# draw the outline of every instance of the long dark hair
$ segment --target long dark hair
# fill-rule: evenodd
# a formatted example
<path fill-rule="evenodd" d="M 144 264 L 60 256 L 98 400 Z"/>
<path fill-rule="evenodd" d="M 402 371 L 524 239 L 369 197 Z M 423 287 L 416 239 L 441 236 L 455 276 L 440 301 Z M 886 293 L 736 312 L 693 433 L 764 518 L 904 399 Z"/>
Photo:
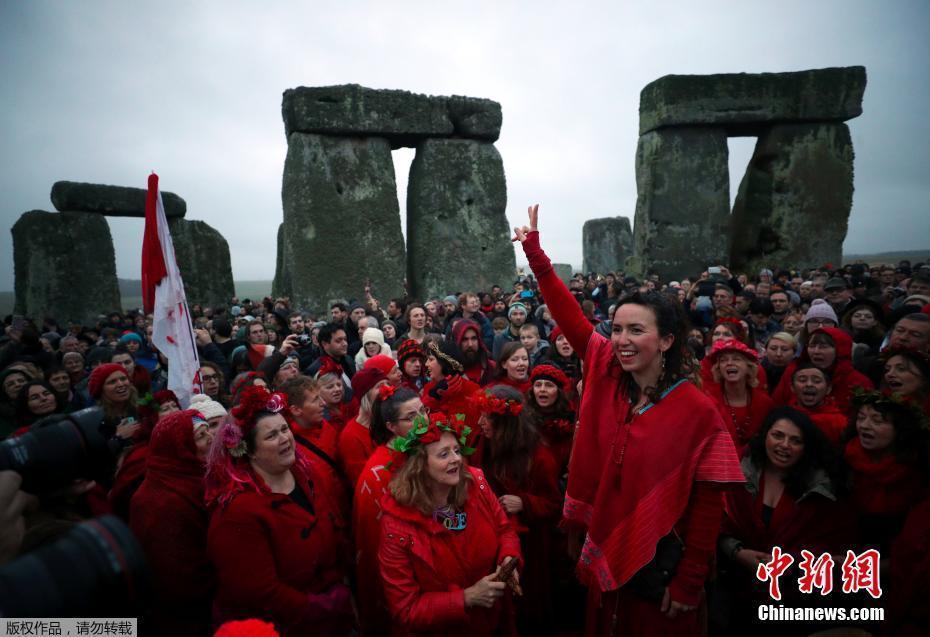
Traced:
<path fill-rule="evenodd" d="M 510 414 L 496 414 L 492 413 L 485 416 L 490 420 L 494 435 L 492 439 L 488 440 L 483 454 L 482 465 L 498 488 L 509 483 L 523 485 L 528 475 L 532 458 L 539 441 L 539 432 L 529 421 Z M 505 385 L 498 385 L 486 390 L 495 398 L 523 403 L 523 396 L 515 388 Z"/>
<path fill-rule="evenodd" d="M 926 462 L 930 454 L 930 442 L 926 431 L 921 425 L 918 409 L 913 409 L 902 404 L 896 404 L 890 401 L 873 402 L 854 399 L 850 414 L 850 418 L 843 436 L 843 445 L 858 436 L 857 423 L 858 414 L 863 407 L 868 406 L 879 412 L 883 417 L 891 422 L 895 431 L 895 436 L 892 444 L 894 456 L 898 462 L 921 469 L 922 473 L 927 474 Z"/>
<path fill-rule="evenodd" d="M 617 309 L 627 304 L 633 304 L 645 307 L 651 311 L 655 317 L 660 337 L 673 336 L 674 340 L 671 346 L 664 354 L 664 368 L 655 387 L 640 388 L 631 376 L 626 374 L 628 395 L 635 404 L 639 400 L 640 392 L 644 393 L 651 402 L 658 402 L 662 393 L 682 378 L 697 379 L 697 367 L 693 353 L 687 343 L 687 338 L 690 331 L 690 323 L 681 304 L 665 295 L 654 291 L 636 292 L 618 302 Z M 615 365 L 619 368 L 619 362 L 614 358 Z"/>
<path fill-rule="evenodd" d="M 51 393 L 55 400 L 55 407 L 54 411 L 47 415 L 57 414 L 63 412 L 63 402 L 61 397 L 45 379 L 35 379 L 27 382 L 20 390 L 17 396 L 16 403 L 16 418 L 18 426 L 28 426 L 43 417 L 35 414 L 29 409 L 28 400 L 28 395 L 30 387 L 40 386 L 46 389 Z"/>
<path fill-rule="evenodd" d="M 496 361 L 495 378 L 498 379 L 504 379 L 508 377 L 507 371 L 504 367 L 504 363 L 516 353 L 520 349 L 526 349 L 520 340 L 505 343 L 502 348 Z M 527 349 L 527 353 L 528 359 L 530 354 Z"/>
<path fill-rule="evenodd" d="M 555 403 L 549 408 L 545 410 L 539 406 L 534 393 L 532 383 L 526 395 L 526 399 L 523 412 L 521 414 L 524 420 L 528 420 L 531 424 L 536 425 L 546 418 L 555 418 L 574 419 L 574 414 L 571 407 L 571 404 L 565 392 L 564 388 L 556 383 L 558 393 Z"/>
<path fill-rule="evenodd" d="M 759 430 L 748 443 L 748 453 L 757 467 L 765 467 L 768 463 L 765 443 L 768 432 L 777 421 L 782 419 L 789 420 L 801 431 L 804 444 L 804 449 L 800 459 L 784 476 L 785 489 L 792 498 L 797 498 L 803 495 L 817 470 L 824 469 L 830 478 L 834 492 L 843 485 L 840 457 L 837 452 L 821 431 L 812 421 L 808 415 L 796 409 L 784 406 L 771 409 Z"/>
<path fill-rule="evenodd" d="M 376 445 L 383 445 L 390 441 L 394 435 L 387 427 L 387 422 L 394 422 L 397 418 L 400 406 L 404 403 L 418 397 L 417 393 L 405 386 L 397 388 L 391 396 L 384 400 L 377 396 L 373 404 L 371 420 L 369 424 L 369 431 L 372 442 Z"/>

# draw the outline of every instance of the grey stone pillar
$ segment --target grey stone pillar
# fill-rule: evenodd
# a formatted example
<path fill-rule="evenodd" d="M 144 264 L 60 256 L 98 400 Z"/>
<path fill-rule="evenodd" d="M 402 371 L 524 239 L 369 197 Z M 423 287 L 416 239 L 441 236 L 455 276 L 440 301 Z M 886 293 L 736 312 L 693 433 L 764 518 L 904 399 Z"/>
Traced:
<path fill-rule="evenodd" d="M 15 312 L 41 321 L 45 316 L 54 317 L 63 323 L 69 320 L 90 321 L 102 312 L 115 311 L 122 307 L 117 281 L 114 251 L 110 228 L 102 215 L 71 212 L 54 213 L 42 211 L 31 211 L 23 214 L 12 227 L 15 277 Z"/>
<path fill-rule="evenodd" d="M 383 301 L 403 293 L 405 253 L 390 144 L 383 138 L 340 138 L 316 134 L 292 133 L 289 138 L 283 178 L 282 197 L 284 214 L 281 270 L 289 274 L 291 299 L 297 307 L 323 312 L 330 300 L 337 298 L 362 298 L 366 279 L 370 276 L 374 294 Z"/>
<path fill-rule="evenodd" d="M 571 279 L 574 273 L 571 264 L 556 263 L 552 263 L 553 267 L 557 275 L 561 280 L 567 284 Z"/>
<path fill-rule="evenodd" d="M 189 305 L 198 304 L 208 306 L 227 305 L 234 294 L 234 285 L 228 243 L 220 233 L 204 221 L 169 218 L 168 224 L 180 273 L 184 282 L 186 298 Z"/>
<path fill-rule="evenodd" d="M 635 217 L 634 242 L 635 261 L 644 274 L 656 271 L 665 281 L 700 274 L 708 265 L 724 263 L 727 259 L 729 219 L 729 183 L 727 134 L 724 128 L 708 127 L 675 127 L 651 131 L 640 136 L 636 157 L 636 177 L 638 194 Z"/>
<path fill-rule="evenodd" d="M 840 264 L 852 202 L 853 186 L 853 147 L 848 127 L 841 123 L 775 125 L 759 137 L 754 153 L 740 186 L 734 206 L 731 234 L 731 261 L 733 266 L 748 271 L 758 270 L 761 266 L 818 267 L 826 263 Z"/>
<path fill-rule="evenodd" d="M 585 222 L 583 226 L 583 272 L 605 273 L 623 269 L 626 258 L 633 254 L 633 236 L 629 219 L 625 217 L 619 217 L 592 219 Z"/>
<path fill-rule="evenodd" d="M 419 145 L 411 166 L 407 197 L 408 278 L 414 297 L 424 299 L 454 292 L 486 290 L 496 283 L 506 288 L 515 276 L 515 256 L 506 215 L 506 185 L 502 158 L 492 143 L 467 140 L 430 139 Z"/>

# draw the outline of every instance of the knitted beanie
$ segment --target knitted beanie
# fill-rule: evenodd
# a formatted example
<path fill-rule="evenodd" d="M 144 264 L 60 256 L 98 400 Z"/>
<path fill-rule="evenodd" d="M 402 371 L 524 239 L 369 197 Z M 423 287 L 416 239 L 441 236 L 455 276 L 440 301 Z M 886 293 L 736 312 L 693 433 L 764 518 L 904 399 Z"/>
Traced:
<path fill-rule="evenodd" d="M 130 341 L 134 341 L 141 345 L 143 344 L 142 338 L 138 333 L 132 332 L 126 332 L 120 337 L 119 342 L 124 344 Z"/>
<path fill-rule="evenodd" d="M 814 299 L 805 317 L 805 323 L 812 319 L 827 319 L 832 320 L 834 325 L 838 325 L 839 322 L 836 314 L 832 307 L 823 299 Z"/>
<path fill-rule="evenodd" d="M 528 315 L 528 313 L 526 305 L 519 301 L 511 304 L 508 309 L 507 313 L 508 319 L 509 319 L 513 312 L 518 309 L 523 311 L 524 313 Z"/>
<path fill-rule="evenodd" d="M 205 420 L 209 420 L 214 417 L 227 415 L 227 410 L 218 402 L 213 400 L 208 396 L 204 394 L 196 394 L 191 399 L 190 408 L 199 412 L 203 416 Z"/>
<path fill-rule="evenodd" d="M 123 365 L 115 363 L 104 363 L 96 367 L 91 373 L 88 382 L 88 390 L 91 397 L 95 399 L 99 398 L 102 392 L 104 383 L 114 373 L 118 372 L 127 373 Z"/>
<path fill-rule="evenodd" d="M 402 342 L 398 348 L 397 355 L 398 361 L 402 364 L 407 359 L 411 357 L 417 357 L 421 359 L 425 359 L 425 353 L 418 343 L 412 339 L 407 339 Z"/>

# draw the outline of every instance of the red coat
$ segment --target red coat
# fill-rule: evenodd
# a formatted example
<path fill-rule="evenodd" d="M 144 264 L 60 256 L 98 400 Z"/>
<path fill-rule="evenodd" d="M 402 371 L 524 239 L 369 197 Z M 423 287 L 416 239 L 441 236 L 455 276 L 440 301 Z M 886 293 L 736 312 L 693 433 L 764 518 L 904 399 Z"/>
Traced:
<path fill-rule="evenodd" d="M 378 552 L 381 536 L 382 499 L 388 492 L 388 485 L 395 471 L 399 468 L 397 454 L 392 453 L 385 445 L 378 446 L 367 462 L 359 478 L 352 503 L 352 525 L 355 541 L 357 596 L 361 625 L 361 634 L 367 636 L 389 634 L 390 619 L 381 582 L 378 558 Z"/>
<path fill-rule="evenodd" d="M 925 635 L 930 620 L 930 528 L 930 493 L 925 493 L 923 499 L 910 511 L 903 529 L 892 545 L 890 557 L 891 591 L 891 600 L 888 606 L 888 619 L 890 626 L 888 633 L 902 637 L 916 637 Z"/>
<path fill-rule="evenodd" d="M 338 446 L 338 460 L 353 487 L 356 483 L 367 461 L 374 451 L 374 444 L 371 439 L 369 429 L 353 418 L 346 425 L 339 435 Z"/>
<path fill-rule="evenodd" d="M 347 576 L 347 534 L 345 522 L 338 514 L 338 507 L 310 475 L 301 475 L 292 468 L 298 486 L 313 505 L 314 513 L 307 511 L 287 495 L 272 493 L 265 486 L 260 493 L 250 490 L 237 494 L 226 506 L 214 510 L 208 533 L 208 552 L 217 572 L 219 585 L 215 601 L 216 618 L 222 621 L 247 618 L 259 618 L 273 623 L 282 635 L 300 636 L 310 634 L 346 635 L 352 626 L 350 595 L 344 581 Z"/>
<path fill-rule="evenodd" d="M 144 481 L 132 497 L 130 507 L 130 528 L 141 544 L 152 575 L 152 610 L 148 617 L 147 632 L 153 635 L 172 637 L 194 637 L 208 634 L 210 628 L 211 608 L 217 578 L 207 555 L 207 531 L 209 518 L 204 501 L 203 465 L 196 456 L 191 419 L 192 412 L 178 412 L 165 418 L 156 426 L 148 446 L 147 470 Z"/>
<path fill-rule="evenodd" d="M 297 423 L 294 419 L 288 418 L 295 436 L 300 436 L 308 440 L 324 451 L 328 455 L 335 460 L 338 452 L 338 447 L 339 431 L 331 424 L 324 420 L 319 423 L 313 424 L 308 427 L 304 427 Z"/>
<path fill-rule="evenodd" d="M 765 418 L 775 405 L 765 390 L 759 387 L 749 388 L 750 396 L 749 404 L 741 407 L 734 407 L 728 406 L 723 393 L 723 386 L 719 384 L 714 384 L 704 388 L 705 393 L 710 397 L 728 430 L 738 451 L 744 447 L 760 428 Z"/>
<path fill-rule="evenodd" d="M 521 485 L 510 478 L 501 482 L 494 479 L 487 463 L 490 459 L 489 445 L 485 449 L 485 473 L 492 487 L 493 492 L 499 496 L 512 495 L 519 497 L 523 504 L 523 511 L 507 516 L 521 537 L 521 545 L 527 566 L 521 577 L 525 596 L 517 602 L 520 620 L 519 625 L 522 632 L 533 634 L 544 634 L 551 625 L 553 606 L 555 602 L 552 598 L 552 570 L 550 566 L 553 556 L 554 532 L 560 516 L 563 499 L 559 486 L 559 466 L 550 449 L 542 443 L 535 448 L 529 472 Z"/>
<path fill-rule="evenodd" d="M 827 396 L 824 402 L 820 406 L 810 409 L 801 406 L 794 397 L 789 401 L 790 406 L 808 415 L 813 422 L 830 442 L 839 447 L 841 443 L 842 436 L 848 424 L 848 416 L 840 411 L 831 397 Z"/>
<path fill-rule="evenodd" d="M 390 494 L 383 499 L 382 540 L 379 552 L 380 569 L 390 613 L 393 620 L 392 635 L 484 637 L 492 635 L 507 620 L 503 601 L 488 609 L 476 607 L 465 609 L 464 590 L 492 572 L 508 555 L 520 559 L 519 539 L 480 470 L 468 467 L 472 479 L 465 507 L 468 523 L 463 531 L 451 531 L 417 510 L 399 505 Z"/>

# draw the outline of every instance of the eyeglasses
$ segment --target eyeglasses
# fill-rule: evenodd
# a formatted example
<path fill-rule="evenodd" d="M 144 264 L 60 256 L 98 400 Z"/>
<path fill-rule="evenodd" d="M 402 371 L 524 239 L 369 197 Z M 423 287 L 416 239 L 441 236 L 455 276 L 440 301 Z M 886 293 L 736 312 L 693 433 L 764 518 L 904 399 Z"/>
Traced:
<path fill-rule="evenodd" d="M 834 325 L 834 321 L 828 319 L 812 318 L 807 321 L 807 324 L 810 325 L 822 327 L 823 326 L 830 326 Z"/>
<path fill-rule="evenodd" d="M 201 381 L 203 382 L 214 381 L 218 380 L 218 375 L 216 374 L 201 374 Z"/>
<path fill-rule="evenodd" d="M 429 408 L 424 406 L 418 411 L 412 415 L 396 419 L 396 422 L 412 421 L 419 416 L 429 417 L 430 412 Z"/>

